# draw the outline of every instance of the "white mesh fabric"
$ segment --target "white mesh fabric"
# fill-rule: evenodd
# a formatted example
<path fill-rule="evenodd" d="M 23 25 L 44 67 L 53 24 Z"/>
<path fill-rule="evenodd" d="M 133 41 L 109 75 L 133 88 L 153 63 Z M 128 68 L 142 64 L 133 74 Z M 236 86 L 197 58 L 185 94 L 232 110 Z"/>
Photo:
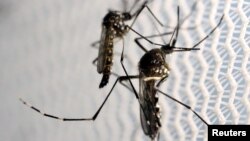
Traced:
<path fill-rule="evenodd" d="M 118 84 L 114 89 L 113 93 L 97 118 L 95 122 L 62 122 L 44 117 L 29 109 L 18 101 L 18 96 L 22 98 L 43 111 L 62 117 L 91 117 L 101 104 L 115 80 L 115 76 L 111 76 L 109 84 L 106 88 L 99 90 L 98 86 L 102 76 L 97 74 L 96 67 L 90 63 L 98 54 L 96 49 L 91 48 L 90 44 L 100 38 L 101 26 L 102 19 L 108 9 L 122 9 L 121 1 L 107 1 L 73 0 L 69 1 L 61 0 L 52 1 L 46 0 L 35 1 L 29 0 L 20 1 L 16 0 L 1 0 L 0 5 L 0 59 L 1 67 L 0 74 L 1 114 L 0 119 L 2 128 L 0 134 L 1 140 L 8 141 L 16 140 L 21 141 L 65 141 L 69 140 L 80 141 L 107 141 L 150 140 L 143 133 L 140 123 L 138 102 L 130 91 Z M 171 69 L 170 76 L 160 89 L 190 106 L 204 118 L 209 124 L 250 124 L 250 48 L 250 22 L 250 0 L 199 0 L 196 9 L 183 25 L 183 28 L 197 27 L 191 30 L 185 29 L 180 30 L 177 46 L 190 47 L 203 38 L 218 22 L 224 12 L 225 16 L 219 28 L 206 40 L 198 46 L 201 50 L 182 53 L 176 53 L 166 57 Z M 207 140 L 207 127 L 191 111 L 161 95 L 160 102 L 162 109 L 162 127 L 160 131 L 160 140 L 176 141 Z M 181 19 L 190 12 L 193 1 L 154 0 L 149 6 L 156 15 L 163 23 L 174 27 L 176 23 L 176 7 L 180 5 Z M 138 74 L 137 64 L 143 53 L 133 41 L 135 34 L 131 32 L 125 37 L 125 51 L 126 57 L 124 62 L 129 74 Z M 145 9 L 133 27 L 144 35 L 157 34 L 156 29 L 152 24 L 153 19 Z M 124 73 L 119 62 L 119 53 L 115 57 L 113 71 L 121 75 Z M 120 41 L 115 47 L 115 52 L 121 52 L 122 45 Z M 156 47 L 145 43 L 147 50 Z M 134 85 L 138 91 L 138 81 L 134 80 Z M 160 32 L 167 31 L 157 25 Z M 162 38 L 167 42 L 170 36 Z M 154 41 L 163 42 L 160 38 Z"/>

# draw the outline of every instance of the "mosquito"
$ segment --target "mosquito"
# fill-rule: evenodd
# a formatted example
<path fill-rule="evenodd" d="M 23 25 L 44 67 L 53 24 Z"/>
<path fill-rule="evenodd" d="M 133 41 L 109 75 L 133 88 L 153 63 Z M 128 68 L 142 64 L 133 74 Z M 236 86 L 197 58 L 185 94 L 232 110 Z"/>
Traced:
<path fill-rule="evenodd" d="M 145 48 L 139 41 L 141 37 L 135 39 L 135 42 L 145 53 L 141 58 L 138 64 L 139 75 L 128 75 L 128 74 L 124 66 L 123 67 L 127 77 L 123 77 L 122 81 L 126 80 L 128 79 L 133 91 L 137 93 L 130 79 L 139 79 L 139 94 L 135 94 L 139 96 L 140 107 L 140 113 L 141 125 L 145 135 L 149 136 L 151 139 L 153 141 L 157 140 L 159 137 L 159 130 L 161 126 L 160 118 L 161 120 L 161 114 L 160 107 L 158 103 L 159 97 L 157 92 L 162 94 L 185 107 L 190 110 L 200 119 L 208 126 L 209 124 L 198 114 L 189 106 L 183 103 L 158 89 L 161 84 L 166 80 L 170 73 L 170 68 L 168 64 L 165 60 L 166 55 L 168 55 L 174 52 L 183 52 L 187 51 L 200 50 L 196 47 L 205 40 L 218 28 L 221 23 L 223 19 L 224 15 L 223 14 L 221 18 L 217 25 L 201 40 L 191 47 L 176 47 L 175 45 L 177 41 L 179 30 L 179 6 L 177 9 L 177 25 L 172 35 L 168 44 L 163 45 L 159 48 L 152 49 L 148 51 L 145 51 Z M 165 33 L 158 35 L 146 36 L 146 38 L 151 38 L 159 36 L 165 36 L 171 33 Z M 154 43 L 158 46 L 159 44 Z"/>
<path fill-rule="evenodd" d="M 123 38 L 129 31 L 130 30 L 134 31 L 135 33 L 141 36 L 139 33 L 132 29 L 132 27 L 140 13 L 146 8 L 156 21 L 163 27 L 168 27 L 169 29 L 169 26 L 165 26 L 153 13 L 147 5 L 149 1 L 147 0 L 145 1 L 139 9 L 134 12 L 136 13 L 131 13 L 132 9 L 134 8 L 138 1 L 139 0 L 135 1 L 130 11 L 131 12 L 124 12 L 111 10 L 107 13 L 103 19 L 102 26 L 101 38 L 100 41 L 98 41 L 92 44 L 92 46 L 97 46 L 95 45 L 99 44 L 99 49 L 98 58 L 94 59 L 93 63 L 97 62 L 97 72 L 101 74 L 103 74 L 101 81 L 99 85 L 99 89 L 107 85 L 110 76 L 113 63 L 113 48 L 115 40 L 123 39 Z M 133 19 L 132 23 L 130 26 L 125 23 L 126 22 L 131 20 Z M 195 8 L 196 4 L 195 5 L 194 3 L 193 8 Z M 147 40 L 146 37 L 145 40 Z"/>
<path fill-rule="evenodd" d="M 103 74 L 99 87 L 100 88 L 104 87 L 108 83 L 111 72 L 111 70 L 113 63 L 113 52 L 114 40 L 121 39 L 126 35 L 135 22 L 137 18 L 141 12 L 145 7 L 153 14 L 149 8 L 147 6 L 148 1 L 145 1 L 141 7 L 133 13 L 129 12 L 124 12 L 111 10 L 107 13 L 103 19 L 102 25 L 101 40 L 91 45 L 95 46 L 98 42 L 99 46 L 99 51 L 98 56 L 93 62 L 94 64 L 97 60 L 97 72 L 101 74 Z M 131 20 L 134 19 L 131 25 L 129 26 L 124 23 Z M 136 0 L 133 5 L 130 11 L 132 11 L 132 10 L 136 4 L 137 4 L 138 0 Z"/>

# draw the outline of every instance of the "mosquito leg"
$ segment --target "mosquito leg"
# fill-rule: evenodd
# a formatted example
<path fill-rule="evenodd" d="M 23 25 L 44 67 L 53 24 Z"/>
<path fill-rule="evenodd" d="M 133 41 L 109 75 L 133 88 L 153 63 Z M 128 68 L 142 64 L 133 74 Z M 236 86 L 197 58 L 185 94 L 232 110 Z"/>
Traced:
<path fill-rule="evenodd" d="M 185 107 L 191 111 L 202 121 L 208 126 L 209 124 L 197 113 L 189 106 L 183 103 L 169 95 L 163 92 L 156 87 L 155 89 L 159 92 L 165 96 L 178 103 Z"/>
<path fill-rule="evenodd" d="M 98 48 L 98 46 L 96 45 L 100 44 L 100 41 L 96 41 L 92 43 L 91 46 L 91 47 L 96 48 Z M 98 59 L 98 57 L 96 57 L 92 62 L 93 65 L 98 65 L 96 63 Z"/>
<path fill-rule="evenodd" d="M 214 31 L 218 28 L 222 21 L 224 16 L 224 13 L 221 18 L 220 19 L 220 20 L 216 26 L 208 33 L 205 37 L 193 46 L 191 47 L 187 47 L 190 48 L 195 48 L 196 47 L 209 37 Z M 178 48 L 182 48 L 180 47 L 175 47 Z"/>
<path fill-rule="evenodd" d="M 146 52 L 147 50 L 140 44 L 138 40 L 143 39 L 144 39 L 150 43 L 154 45 L 163 46 L 162 44 L 155 43 L 151 41 L 148 39 L 146 39 L 151 37 L 149 36 L 150 37 L 146 37 L 142 35 L 130 27 L 132 27 L 132 24 L 129 28 L 129 26 L 126 26 L 135 33 L 141 37 L 135 39 L 135 41 L 140 48 Z M 192 7 L 193 10 L 192 11 L 189 15 L 185 17 L 183 21 L 180 24 L 179 19 L 179 5 L 177 10 L 178 12 L 177 11 L 178 16 L 177 14 L 178 21 L 177 30 L 179 30 L 180 27 L 188 17 L 190 17 L 193 11 L 196 7 L 197 3 L 196 1 Z M 224 15 L 223 15 L 218 25 L 204 38 L 199 42 L 192 47 L 193 48 L 195 48 L 197 46 L 203 41 L 207 38 L 209 37 L 210 33 L 211 35 L 217 27 L 218 27 L 221 22 Z M 163 25 L 157 18 L 150 9 L 147 5 L 144 5 L 144 9 L 146 7 L 151 14 L 160 25 L 163 26 Z M 158 34 L 158 36 L 162 36 L 170 34 L 171 33 L 161 33 L 163 34 Z M 179 31 L 176 31 L 177 32 L 176 35 L 176 39 L 178 35 L 178 33 Z M 175 38 L 173 41 L 174 45 L 176 41 L 176 40 Z M 157 35 L 152 35 L 152 37 L 157 37 Z M 140 13 L 143 9 L 142 7 L 141 11 L 137 12 Z M 135 19 L 136 20 L 137 16 Z M 176 30 L 176 28 L 174 29 Z"/>
<path fill-rule="evenodd" d="M 135 38 L 134 42 L 135 40 L 135 42 L 145 53 L 149 51 L 137 40 L 139 38 Z"/>
<path fill-rule="evenodd" d="M 145 1 L 141 8 L 138 10 L 133 14 L 132 13 L 132 17 L 135 17 L 133 21 L 130 26 L 131 28 L 133 26 L 138 17 L 145 7 L 148 1 Z M 132 8 L 133 8 L 133 7 L 132 6 Z M 131 8 L 131 10 L 132 10 L 132 9 Z"/>
<path fill-rule="evenodd" d="M 166 46 L 162 44 L 155 43 L 148 39 L 148 37 L 150 38 L 152 37 L 163 36 L 167 35 L 171 33 L 174 33 L 172 32 L 168 32 L 156 35 L 148 36 L 149 37 L 145 36 L 141 35 L 141 34 L 129 27 L 132 31 L 139 35 L 141 37 L 136 38 L 135 41 L 136 43 L 142 50 L 147 51 L 142 45 L 143 44 L 139 43 L 139 40 L 144 39 L 150 43 L 150 44 L 160 46 Z M 224 16 L 224 13 L 217 25 L 211 30 L 207 36 L 206 36 L 201 40 L 193 46 L 191 47 L 173 47 L 179 49 L 181 50 L 179 51 L 185 51 L 189 49 L 193 49 L 192 50 L 205 40 L 218 28 L 222 21 Z M 176 28 L 175 30 L 177 30 Z"/>
<path fill-rule="evenodd" d="M 120 77 L 119 82 L 119 83 L 132 92 L 133 92 L 132 88 L 127 85 L 128 84 L 123 83 L 123 81 L 128 81 L 130 79 L 139 79 L 139 75 L 135 75 L 125 76 L 120 76 L 117 74 L 113 72 L 111 72 L 111 74 L 117 77 Z"/>
<path fill-rule="evenodd" d="M 119 81 L 121 81 L 119 82 L 128 81 L 130 79 L 139 79 L 139 75 L 132 75 L 128 76 L 125 76 L 127 77 L 121 76 Z"/>
<path fill-rule="evenodd" d="M 127 78 L 128 78 L 128 80 L 132 88 L 133 92 L 138 100 L 140 107 L 142 110 L 145 117 L 147 117 L 147 116 L 144 111 L 143 107 L 140 101 L 139 96 L 136 90 L 135 89 L 133 84 L 132 83 L 131 79 L 130 79 L 125 67 L 123 63 L 124 55 L 124 43 L 123 41 L 122 51 L 121 55 L 120 62 L 125 73 Z M 139 78 L 139 76 L 132 76 L 132 78 Z M 125 80 L 125 78 L 122 79 Z"/>
<path fill-rule="evenodd" d="M 162 46 L 161 44 L 155 43 L 151 41 L 145 37 L 141 34 L 136 31 L 132 28 L 133 24 L 134 24 L 138 17 L 145 7 L 146 7 L 153 16 L 157 22 L 161 25 L 163 25 L 156 17 L 147 5 L 146 5 L 148 1 L 145 1 L 145 2 L 142 7 L 142 8 L 137 11 L 137 12 L 132 15 L 132 17 L 136 16 L 135 17 L 131 25 L 130 26 L 126 25 L 126 29 L 127 28 L 131 30 L 142 38 L 149 42 L 150 43 L 154 45 Z M 147 52 L 147 51 L 143 46 L 139 46 L 143 51 Z"/>
<path fill-rule="evenodd" d="M 145 50 L 145 47 L 141 44 L 139 40 L 143 39 L 145 38 L 139 37 L 138 37 L 134 39 L 135 43 L 145 52 L 148 52 L 146 48 Z M 152 38 L 165 36 L 174 33 L 172 32 L 167 32 L 165 33 L 158 34 L 147 36 L 144 37 L 146 38 Z"/>
<path fill-rule="evenodd" d="M 97 56 L 92 62 L 93 65 L 97 66 L 96 61 L 97 63 L 98 58 Z"/>
<path fill-rule="evenodd" d="M 173 27 L 166 25 L 163 24 L 155 15 L 150 8 L 146 5 L 147 3 L 146 1 L 141 9 L 140 9 L 134 14 L 135 18 L 135 19 L 131 25 L 132 28 L 132 26 L 140 13 L 142 12 L 144 8 L 146 8 L 152 16 L 157 22 L 161 27 L 169 28 L 173 28 Z M 192 15 L 193 11 L 197 10 L 196 9 L 197 4 L 197 0 L 192 6 L 191 10 L 193 10 L 182 20 L 180 25 L 181 25 Z M 190 29 L 192 29 L 195 27 L 190 27 Z"/>
<path fill-rule="evenodd" d="M 120 77 L 121 79 L 120 78 L 119 83 L 132 92 L 134 92 L 132 88 L 127 85 L 128 84 L 123 83 L 123 81 L 129 81 L 129 79 L 139 79 L 139 75 L 131 75 L 128 77 Z"/>
<path fill-rule="evenodd" d="M 95 113 L 91 118 L 63 118 L 50 114 L 45 113 L 43 112 L 39 109 L 29 104 L 22 99 L 20 98 L 19 100 L 25 105 L 29 107 L 40 114 L 47 117 L 59 120 L 66 121 L 92 121 L 90 120 L 94 121 L 96 119 L 104 105 L 108 99 L 117 83 L 118 82 L 122 80 L 127 80 L 127 79 L 129 80 L 130 78 L 134 78 L 134 76 L 121 76 L 117 78 L 110 91 L 101 105 Z"/>
<path fill-rule="evenodd" d="M 169 77 L 167 76 L 163 77 L 157 84 L 156 87 L 158 87 Z"/>
<path fill-rule="evenodd" d="M 124 41 L 123 44 L 121 55 L 120 62 L 125 73 L 127 77 L 129 76 L 123 63 L 124 55 Z M 128 79 L 130 84 L 137 99 L 139 99 L 138 93 L 136 91 L 130 79 Z"/>
<path fill-rule="evenodd" d="M 147 5 L 148 1 L 145 1 L 141 8 L 138 10 L 133 14 L 132 13 L 132 17 L 135 17 L 131 25 L 126 27 L 127 28 L 128 28 L 137 34 L 141 37 L 146 40 L 152 44 L 154 44 L 149 40 L 148 40 L 145 38 L 140 34 L 133 29 L 132 28 L 132 27 L 140 14 L 143 10 L 145 8 L 149 9 L 148 10 L 157 22 L 162 26 L 163 25 L 159 20 L 153 13 Z M 148 51 L 142 46 L 140 46 L 142 50 L 144 50 L 146 52 Z"/>
<path fill-rule="evenodd" d="M 192 48 L 194 48 L 204 41 L 206 39 L 218 28 L 222 21 L 224 16 L 224 14 L 223 14 L 218 24 L 211 30 L 209 34 L 202 39 L 202 40 L 195 44 Z"/>
<path fill-rule="evenodd" d="M 98 59 L 98 57 L 96 57 L 92 62 L 93 65 L 97 66 L 97 63 L 96 63 Z M 120 53 L 115 52 L 114 55 L 119 55 L 120 57 Z M 127 58 L 126 54 L 125 56 L 124 54 L 124 58 Z"/>
<path fill-rule="evenodd" d="M 123 63 L 123 58 L 124 60 L 123 56 L 124 52 L 124 43 L 123 41 L 123 46 L 121 56 L 120 62 L 125 73 L 127 78 L 128 78 L 127 81 L 128 80 L 132 88 L 133 92 L 138 100 L 139 104 L 140 104 L 140 108 L 141 108 L 145 117 L 147 117 L 147 116 L 144 112 L 144 110 L 139 98 L 139 96 L 137 92 L 134 87 L 134 85 L 133 85 L 131 80 Z M 140 77 L 135 75 L 133 76 L 131 77 L 133 78 L 138 78 Z M 123 80 L 127 80 L 124 78 L 123 78 Z"/>
<path fill-rule="evenodd" d="M 128 28 L 138 35 L 143 39 L 149 42 L 150 44 L 158 46 L 163 46 L 163 44 L 155 43 L 148 39 L 144 36 L 135 30 L 128 26 L 125 27 Z M 147 49 L 142 49 L 145 50 Z"/>
<path fill-rule="evenodd" d="M 96 41 L 91 44 L 91 46 L 95 48 L 99 48 L 98 47 L 97 45 L 100 44 L 100 41 Z"/>
<path fill-rule="evenodd" d="M 174 31 L 173 32 L 169 32 L 158 34 L 147 36 L 143 36 L 137 32 L 132 29 L 130 29 L 140 36 L 140 37 L 134 39 L 136 40 L 134 40 L 139 47 L 145 52 L 147 52 L 147 51 L 139 41 L 139 40 L 144 39 L 148 41 L 150 43 L 154 45 L 159 45 L 163 46 L 165 45 L 158 44 L 153 42 L 148 39 L 149 38 L 161 37 L 164 36 L 172 34 L 170 41 L 170 42 L 172 41 L 174 45 L 176 41 L 176 38 L 177 40 L 180 25 L 179 20 L 179 5 L 177 8 L 177 20 L 178 24 Z M 174 35 L 176 35 L 174 39 L 173 38 L 174 34 L 176 31 L 176 34 Z M 173 42 L 172 40 L 173 39 Z"/>
<path fill-rule="evenodd" d="M 20 101 L 25 105 L 29 107 L 40 114 L 47 117 L 59 120 L 66 121 L 77 121 L 90 120 L 94 120 L 94 116 L 93 118 L 78 118 L 74 119 L 70 118 L 61 118 L 57 116 L 49 114 L 43 112 L 37 108 L 24 101 L 23 99 L 19 98 Z"/>

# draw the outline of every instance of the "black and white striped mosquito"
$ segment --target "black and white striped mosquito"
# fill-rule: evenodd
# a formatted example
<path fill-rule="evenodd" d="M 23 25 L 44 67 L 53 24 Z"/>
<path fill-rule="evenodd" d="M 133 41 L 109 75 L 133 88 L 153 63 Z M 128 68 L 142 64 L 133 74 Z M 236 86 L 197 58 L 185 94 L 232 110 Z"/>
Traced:
<path fill-rule="evenodd" d="M 103 75 L 102 79 L 99 85 L 99 89 L 100 88 L 104 87 L 108 83 L 111 72 L 113 59 L 113 48 L 115 40 L 122 39 L 128 32 L 131 29 L 137 18 L 143 10 L 144 9 L 146 8 L 156 21 L 162 26 L 164 26 L 156 17 L 147 5 L 149 1 L 147 0 L 146 0 L 139 9 L 134 12 L 135 13 L 128 12 L 124 12 L 111 10 L 107 13 L 103 19 L 102 26 L 101 38 L 100 41 L 98 41 L 92 44 L 94 46 L 98 44 L 99 44 L 99 51 L 98 56 L 93 62 L 93 63 L 97 62 L 97 72 Z M 138 2 L 140 0 L 136 0 L 133 5 L 130 11 L 132 11 L 132 10 Z M 125 22 L 130 21 L 132 20 L 133 19 L 132 23 L 129 27 Z"/>
<path fill-rule="evenodd" d="M 157 88 L 168 78 L 170 72 L 170 68 L 168 64 L 165 60 L 166 55 L 170 54 L 174 52 L 182 52 L 186 51 L 199 50 L 197 46 L 210 36 L 218 27 L 221 23 L 224 16 L 224 14 L 221 18 L 219 22 L 210 32 L 210 33 L 201 40 L 191 47 L 176 47 L 175 45 L 177 41 L 179 29 L 179 6 L 177 12 L 178 20 L 177 26 L 172 34 L 171 38 L 168 44 L 161 45 L 161 48 L 157 48 L 147 51 L 143 45 L 139 41 L 141 37 L 135 39 L 136 44 L 143 50 L 146 52 L 141 58 L 138 64 L 139 75 L 128 75 L 128 73 L 122 63 L 122 65 L 126 73 L 126 77 L 124 77 L 119 81 L 128 80 L 131 85 L 133 90 L 139 97 L 140 107 L 140 111 L 141 125 L 145 134 L 150 137 L 152 141 L 157 140 L 159 134 L 159 130 L 161 126 L 160 117 L 161 119 L 161 114 L 160 107 L 158 103 L 158 96 L 157 92 L 161 93 L 174 101 L 182 105 L 193 112 L 197 116 L 207 125 L 210 125 L 189 106 L 172 97 Z M 139 93 L 138 95 L 130 79 L 139 79 Z M 172 33 L 163 33 L 165 34 L 148 36 L 145 38 L 151 38 L 159 36 L 164 36 Z M 160 44 L 155 43 L 155 45 L 160 45 Z"/>

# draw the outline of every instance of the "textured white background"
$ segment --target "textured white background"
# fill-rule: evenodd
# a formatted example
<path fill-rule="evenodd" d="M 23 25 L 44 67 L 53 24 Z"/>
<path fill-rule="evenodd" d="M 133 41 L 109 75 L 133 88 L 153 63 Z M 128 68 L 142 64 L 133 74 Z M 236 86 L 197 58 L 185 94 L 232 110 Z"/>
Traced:
<path fill-rule="evenodd" d="M 112 76 L 109 86 L 103 89 L 98 89 L 101 76 L 97 74 L 96 67 L 91 63 L 97 54 L 97 50 L 89 46 L 94 41 L 99 40 L 101 29 L 101 22 L 108 9 L 122 10 L 121 0 L 36 0 L 0 0 L 0 93 L 1 97 L 0 106 L 0 141 L 7 141 L 108 141 L 149 140 L 143 133 L 140 125 L 138 104 L 133 94 L 118 84 L 96 121 L 92 122 L 62 122 L 44 117 L 21 104 L 17 97 L 21 97 L 33 105 L 48 113 L 64 117 L 89 117 L 93 115 L 109 91 L 110 87 L 116 78 Z M 205 120 L 212 124 L 250 124 L 249 104 L 250 98 L 250 65 L 249 61 L 250 31 L 249 23 L 250 11 L 250 1 L 236 0 L 221 1 L 213 0 L 200 0 L 196 11 L 183 27 L 198 26 L 196 30 L 181 30 L 178 46 L 190 46 L 204 37 L 209 30 L 215 26 L 224 11 L 225 19 L 216 32 L 200 46 L 201 50 L 196 52 L 182 53 L 177 53 L 168 58 L 172 70 L 169 78 L 161 89 L 195 108 Z M 206 140 L 207 127 L 196 118 L 191 112 L 161 96 L 161 102 L 163 114 L 161 136 L 160 140 Z M 163 22 L 172 26 L 176 25 L 176 8 L 177 4 L 169 0 L 154 0 L 149 6 Z M 130 32 L 125 39 L 126 53 L 127 58 L 125 64 L 130 74 L 137 74 L 137 62 L 143 53 L 136 46 L 133 42 L 134 34 Z M 157 33 L 152 25 L 152 19 L 145 10 L 133 28 L 146 35 Z M 182 13 L 181 18 L 189 13 L 192 2 L 180 1 L 180 8 Z M 116 56 L 113 70 L 119 74 L 124 75 L 119 62 L 119 56 Z M 115 48 L 116 52 L 120 51 L 122 43 L 118 43 Z M 135 87 L 138 87 L 138 83 L 134 81 Z M 148 49 L 154 47 L 147 45 Z M 162 27 L 157 29 L 163 31 Z"/>

